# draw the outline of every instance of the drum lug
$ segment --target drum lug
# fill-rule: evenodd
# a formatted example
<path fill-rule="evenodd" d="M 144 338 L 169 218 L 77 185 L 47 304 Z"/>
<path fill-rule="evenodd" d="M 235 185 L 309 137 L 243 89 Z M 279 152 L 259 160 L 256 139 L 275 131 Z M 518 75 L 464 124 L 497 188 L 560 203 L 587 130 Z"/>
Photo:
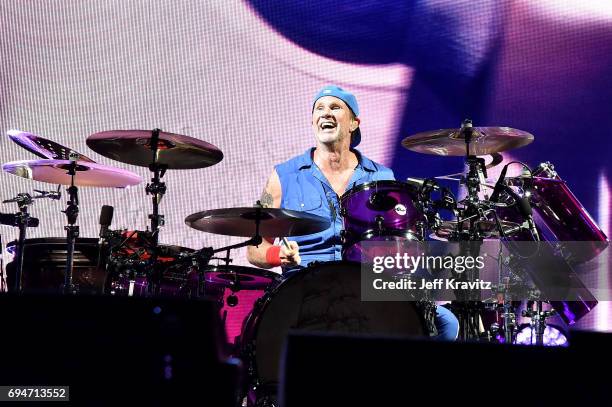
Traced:
<path fill-rule="evenodd" d="M 344 229 L 340 231 L 340 236 L 341 242 L 343 245 L 347 243 L 347 238 L 348 232 Z"/>
<path fill-rule="evenodd" d="M 380 215 L 378 215 L 375 217 L 376 227 L 377 228 L 375 228 L 377 232 L 383 232 L 385 229 L 383 225 L 383 224 L 385 220 L 384 216 Z"/>

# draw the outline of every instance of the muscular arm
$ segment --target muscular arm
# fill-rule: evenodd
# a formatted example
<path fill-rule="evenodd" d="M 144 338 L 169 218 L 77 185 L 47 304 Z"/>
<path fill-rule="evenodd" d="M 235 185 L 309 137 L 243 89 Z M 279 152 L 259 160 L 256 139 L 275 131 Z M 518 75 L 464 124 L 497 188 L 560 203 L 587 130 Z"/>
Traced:
<path fill-rule="evenodd" d="M 263 207 L 272 208 L 280 208 L 282 191 L 279 177 L 275 170 L 274 170 L 268 180 L 262 194 L 260 201 Z M 266 262 L 266 251 L 271 247 L 275 237 L 270 238 L 264 238 L 262 242 L 259 246 L 247 246 L 247 258 L 250 263 L 258 267 L 265 268 L 271 268 L 272 266 Z"/>

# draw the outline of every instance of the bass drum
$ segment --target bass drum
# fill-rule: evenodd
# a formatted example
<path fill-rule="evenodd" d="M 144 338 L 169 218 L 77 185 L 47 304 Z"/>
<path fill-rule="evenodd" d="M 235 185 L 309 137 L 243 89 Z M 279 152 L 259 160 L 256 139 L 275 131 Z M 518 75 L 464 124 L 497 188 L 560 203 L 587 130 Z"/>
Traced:
<path fill-rule="evenodd" d="M 359 263 L 338 261 L 319 264 L 294 273 L 259 300 L 246 322 L 241 347 L 243 357 L 249 365 L 251 384 L 259 389 L 268 389 L 273 394 L 279 382 L 279 367 L 282 346 L 289 331 L 353 333 L 360 334 L 374 334 L 400 336 L 422 336 L 429 335 L 425 318 L 416 302 L 371 302 L 361 301 L 361 268 Z"/>

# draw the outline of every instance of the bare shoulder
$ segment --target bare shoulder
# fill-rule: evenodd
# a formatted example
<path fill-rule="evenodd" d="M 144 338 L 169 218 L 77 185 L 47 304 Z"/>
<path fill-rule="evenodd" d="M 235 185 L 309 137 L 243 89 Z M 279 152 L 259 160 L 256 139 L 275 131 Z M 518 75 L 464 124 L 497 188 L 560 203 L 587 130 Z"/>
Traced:
<path fill-rule="evenodd" d="M 275 169 L 272 173 L 268 179 L 261 196 L 260 201 L 263 207 L 274 208 L 279 208 L 281 201 L 282 189 L 279 177 Z"/>

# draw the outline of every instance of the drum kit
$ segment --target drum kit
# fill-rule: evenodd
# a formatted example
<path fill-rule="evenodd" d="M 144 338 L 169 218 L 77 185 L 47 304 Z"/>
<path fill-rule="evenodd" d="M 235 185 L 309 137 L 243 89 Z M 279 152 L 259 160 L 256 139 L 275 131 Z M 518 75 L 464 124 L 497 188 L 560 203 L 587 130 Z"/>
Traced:
<path fill-rule="evenodd" d="M 26 239 L 27 228 L 36 226 L 39 221 L 27 212 L 34 199 L 60 199 L 60 191 L 38 191 L 36 196 L 22 193 L 4 202 L 18 203 L 19 212 L 2 216 L 2 222 L 19 228 L 19 239 L 8 246 L 16 256 L 7 269 L 11 292 L 56 290 L 68 294 L 93 293 L 111 295 L 194 298 L 211 297 L 218 299 L 229 340 L 238 354 L 248 360 L 253 385 L 274 386 L 278 381 L 278 364 L 282 342 L 289 329 L 326 330 L 399 334 L 428 334 L 432 325 L 422 310 L 409 303 L 360 302 L 359 265 L 365 250 L 364 242 L 380 241 L 393 242 L 436 240 L 481 242 L 487 238 L 508 241 L 544 241 L 556 244 L 567 240 L 590 242 L 589 250 L 568 257 L 567 262 L 587 262 L 606 248 L 609 240 L 548 162 L 534 169 L 516 161 L 505 165 L 495 185 L 487 182 L 487 170 L 501 163 L 501 152 L 525 146 L 535 139 L 530 133 L 506 127 L 475 127 L 466 119 L 459 128 L 426 132 L 407 137 L 401 144 L 408 150 L 428 154 L 465 157 L 466 172 L 428 179 L 409 178 L 405 181 L 377 181 L 355 186 L 341 197 L 343 261 L 316 264 L 285 277 L 266 270 L 231 265 L 230 251 L 261 243 L 263 237 L 303 236 L 330 228 L 330 220 L 306 212 L 261 206 L 217 209 L 194 213 L 185 218 L 186 225 L 202 232 L 248 238 L 243 242 L 226 247 L 193 249 L 159 244 L 159 233 L 165 221 L 159 207 L 167 186 L 162 180 L 167 171 L 204 168 L 220 163 L 224 155 L 216 146 L 195 138 L 156 130 L 105 131 L 87 137 L 87 145 L 95 152 L 119 162 L 149 168 L 151 179 L 144 189 L 151 198 L 150 230 L 142 231 L 109 231 L 112 208 L 102 208 L 100 240 L 80 237 L 76 223 L 79 211 L 78 187 L 123 188 L 141 183 L 141 177 L 129 171 L 99 164 L 75 151 L 29 132 L 9 131 L 9 138 L 41 159 L 5 163 L 2 170 L 24 178 L 67 186 L 66 238 Z M 545 343 L 546 319 L 556 312 L 570 326 L 597 305 L 595 297 L 581 301 L 556 301 L 547 311 L 542 301 L 533 301 L 534 308 L 526 310 L 537 343 Z M 450 305 L 460 321 L 462 340 L 482 339 L 483 303 L 460 298 Z M 516 302 L 504 300 L 494 303 L 495 317 L 487 334 L 507 342 L 517 343 Z M 463 199 L 457 199 L 449 188 L 440 185 L 439 180 L 457 180 L 467 193 Z M 523 176 L 506 177 L 507 168 L 514 163 L 524 166 Z M 451 220 L 442 220 L 444 210 L 453 215 Z M 492 155 L 493 162 L 485 164 L 485 155 Z M 221 260 L 216 266 L 211 264 L 212 259 Z"/>

